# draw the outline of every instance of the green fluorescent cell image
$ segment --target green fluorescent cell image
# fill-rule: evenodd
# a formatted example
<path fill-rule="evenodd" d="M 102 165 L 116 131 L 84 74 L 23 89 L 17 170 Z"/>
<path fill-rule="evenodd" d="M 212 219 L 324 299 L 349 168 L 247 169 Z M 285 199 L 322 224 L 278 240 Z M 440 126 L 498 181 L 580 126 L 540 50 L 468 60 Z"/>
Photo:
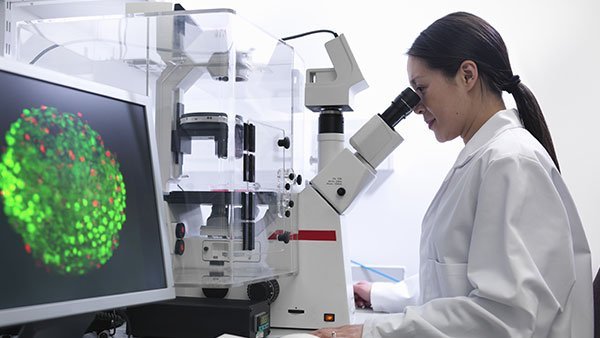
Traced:
<path fill-rule="evenodd" d="M 0 196 L 3 202 L 3 210 L 11 227 L 23 238 L 23 249 L 48 270 L 65 275 L 81 275 L 102 267 L 111 257 L 119 245 L 119 234 L 126 219 L 126 189 L 120 167 L 115 154 L 104 146 L 103 138 L 83 120 L 83 114 L 60 112 L 55 108 L 42 106 L 40 108 L 24 109 L 18 119 L 12 123 L 4 136 L 7 145 L 2 151 L 0 163 Z"/>

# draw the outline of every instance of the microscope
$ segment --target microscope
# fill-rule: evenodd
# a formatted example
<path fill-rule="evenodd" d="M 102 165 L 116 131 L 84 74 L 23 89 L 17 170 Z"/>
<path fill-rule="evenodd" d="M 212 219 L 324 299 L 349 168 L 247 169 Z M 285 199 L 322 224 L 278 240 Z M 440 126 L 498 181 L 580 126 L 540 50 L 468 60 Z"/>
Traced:
<path fill-rule="evenodd" d="M 355 309 L 349 256 L 345 245 L 347 233 L 343 226 L 344 213 L 352 203 L 375 179 L 377 166 L 404 140 L 394 129 L 398 122 L 405 118 L 420 101 L 420 97 L 409 88 L 405 89 L 382 114 L 375 115 L 349 140 L 355 152 L 344 148 L 343 112 L 350 111 L 354 94 L 368 87 L 343 34 L 325 44 L 334 68 L 307 70 L 305 96 L 306 107 L 319 114 L 319 132 L 318 136 L 319 172 L 300 193 L 293 196 L 295 204 L 294 221 L 298 226 L 298 233 L 292 235 L 298 242 L 298 275 L 279 279 L 280 293 L 278 298 L 271 306 L 271 325 L 275 327 L 311 329 L 352 324 Z"/>
<path fill-rule="evenodd" d="M 269 334 L 270 327 L 311 329 L 352 323 L 355 310 L 343 214 L 375 178 L 378 165 L 404 140 L 393 127 L 409 114 L 421 98 L 408 88 L 399 95 L 384 113 L 373 116 L 349 141 L 355 151 L 344 148 L 343 113 L 352 110 L 353 96 L 368 87 L 344 36 L 340 35 L 325 44 L 334 68 L 308 69 L 305 78 L 298 72 L 293 48 L 241 20 L 230 10 L 207 10 L 157 15 L 157 51 L 164 65 L 156 82 L 156 129 L 169 237 L 177 300 L 130 310 L 129 315 L 137 324 L 135 335 L 200 336 L 213 326 L 227 327 L 230 333 L 261 338 Z M 305 107 L 319 114 L 318 139 L 319 172 L 307 183 L 294 169 L 294 115 L 302 112 L 300 100 L 303 91 Z M 246 327 L 237 331 L 237 322 Z"/>

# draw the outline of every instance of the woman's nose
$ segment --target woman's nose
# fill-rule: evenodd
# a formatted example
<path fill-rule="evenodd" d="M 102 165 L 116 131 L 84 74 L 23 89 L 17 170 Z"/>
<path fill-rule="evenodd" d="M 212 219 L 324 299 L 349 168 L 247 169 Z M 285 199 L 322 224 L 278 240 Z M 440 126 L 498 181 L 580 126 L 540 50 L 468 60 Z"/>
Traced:
<path fill-rule="evenodd" d="M 423 114 L 425 112 L 425 108 L 423 104 L 421 103 L 420 103 L 416 105 L 413 110 L 415 114 Z"/>

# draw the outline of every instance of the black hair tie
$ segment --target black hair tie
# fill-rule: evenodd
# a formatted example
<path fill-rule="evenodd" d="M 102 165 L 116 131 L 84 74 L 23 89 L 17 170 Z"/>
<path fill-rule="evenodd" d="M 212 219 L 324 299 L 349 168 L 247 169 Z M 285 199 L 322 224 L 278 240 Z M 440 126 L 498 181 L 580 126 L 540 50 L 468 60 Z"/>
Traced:
<path fill-rule="evenodd" d="M 506 91 L 511 94 L 517 90 L 518 86 L 521 81 L 519 76 L 517 75 L 513 75 L 502 87 L 503 90 Z"/>

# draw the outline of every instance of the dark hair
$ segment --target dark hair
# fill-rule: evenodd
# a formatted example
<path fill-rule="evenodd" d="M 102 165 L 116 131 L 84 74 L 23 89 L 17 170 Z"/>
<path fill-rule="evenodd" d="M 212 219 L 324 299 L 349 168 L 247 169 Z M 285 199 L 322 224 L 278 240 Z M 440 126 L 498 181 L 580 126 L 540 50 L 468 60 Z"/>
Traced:
<path fill-rule="evenodd" d="M 524 126 L 544 147 L 552 159 L 558 170 L 560 170 L 551 136 L 540 107 L 533 93 L 520 81 L 519 77 L 513 74 L 505 44 L 499 33 L 488 23 L 482 19 L 472 14 L 463 12 L 455 12 L 439 19 L 432 24 L 417 37 L 407 54 L 424 60 L 430 68 L 442 71 L 446 76 L 451 77 L 455 75 L 463 61 L 470 60 L 476 63 L 482 84 L 491 92 L 500 97 L 503 90 L 507 91 L 513 95 L 518 109 L 520 118 Z"/>

